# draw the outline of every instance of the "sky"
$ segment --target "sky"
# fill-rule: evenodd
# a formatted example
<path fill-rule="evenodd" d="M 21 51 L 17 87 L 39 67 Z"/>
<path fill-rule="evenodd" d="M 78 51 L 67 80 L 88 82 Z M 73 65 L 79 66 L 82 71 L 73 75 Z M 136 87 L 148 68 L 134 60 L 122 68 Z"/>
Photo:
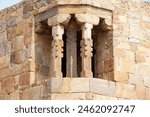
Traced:
<path fill-rule="evenodd" d="M 5 8 L 15 4 L 21 1 L 22 0 L 0 0 L 0 10 L 1 10 Z"/>
<path fill-rule="evenodd" d="M 0 0 L 0 10 L 4 9 L 5 8 L 15 4 L 21 1 L 22 0 Z M 146 0 L 144 1 L 149 1 L 150 3 L 150 0 Z"/>

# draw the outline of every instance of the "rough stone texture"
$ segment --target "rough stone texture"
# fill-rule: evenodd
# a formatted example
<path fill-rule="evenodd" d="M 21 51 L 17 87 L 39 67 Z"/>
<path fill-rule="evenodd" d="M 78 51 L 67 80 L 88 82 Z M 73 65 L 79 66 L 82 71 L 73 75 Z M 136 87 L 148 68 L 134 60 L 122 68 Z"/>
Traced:
<path fill-rule="evenodd" d="M 62 94 L 64 93 L 60 94 L 55 94 L 54 92 L 51 96 L 51 99 L 54 100 L 67 100 L 65 99 L 70 100 L 86 100 L 86 93 L 69 93 L 71 94 L 68 93 L 64 94 L 66 93 Z"/>
<path fill-rule="evenodd" d="M 89 82 L 90 79 L 88 78 L 73 78 L 71 81 L 70 88 L 71 86 L 71 92 L 89 92 L 90 87 Z"/>
<path fill-rule="evenodd" d="M 18 4 L 0 11 L 0 99 L 78 99 L 146 99 L 150 99 L 150 13 L 150 3 L 147 3 L 140 0 L 74 0 L 57 0 L 57 2 L 54 0 L 25 0 Z M 72 64 L 77 64 L 76 68 L 77 70 L 75 76 L 65 76 L 66 73 L 61 73 L 67 70 L 60 71 L 62 70 L 61 62 L 65 68 L 68 62 L 60 59 L 63 58 L 64 60 L 66 55 L 72 57 L 68 66 L 72 66 Z M 67 38 L 76 38 L 77 49 L 77 55 L 72 56 L 65 53 L 65 49 Z M 76 26 L 72 33 L 66 35 L 70 21 L 76 22 Z M 71 69 L 67 68 L 70 73 L 74 73 L 73 68 Z M 67 46 L 73 50 L 74 48 L 71 44 Z M 82 47 L 82 55 L 80 51 L 80 43 Z M 54 7 L 56 6 L 63 5 L 63 7 Z M 55 78 L 50 76 L 60 76 Z M 53 62 L 52 56 L 55 58 Z M 78 60 L 75 62 L 71 60 Z M 53 65 L 55 61 L 57 64 Z M 54 41 L 55 38 L 58 41 Z"/>
<path fill-rule="evenodd" d="M 136 99 L 136 97 L 135 86 L 130 84 L 120 83 L 116 83 L 116 97 L 119 98 L 123 98 L 132 99 Z"/>
<path fill-rule="evenodd" d="M 94 93 L 100 94 L 106 96 L 113 96 L 111 97 L 115 96 L 115 83 L 110 81 L 98 79 L 93 78 L 91 79 L 90 80 L 90 91 Z"/>
<path fill-rule="evenodd" d="M 23 100 L 36 100 L 41 99 L 41 96 L 43 88 L 42 86 L 34 86 L 36 87 L 32 87 L 21 92 L 20 95 L 20 99 Z"/>

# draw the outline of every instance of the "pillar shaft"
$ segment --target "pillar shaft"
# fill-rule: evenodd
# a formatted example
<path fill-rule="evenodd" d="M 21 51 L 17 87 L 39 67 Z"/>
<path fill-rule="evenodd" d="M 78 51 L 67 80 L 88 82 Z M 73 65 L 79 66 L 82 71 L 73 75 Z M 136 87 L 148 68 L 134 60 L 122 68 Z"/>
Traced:
<path fill-rule="evenodd" d="M 64 34 L 64 27 L 60 25 L 55 25 L 57 26 L 53 26 L 52 29 L 52 34 L 53 38 L 52 43 L 52 49 L 51 64 L 51 74 L 50 74 L 52 78 L 62 78 L 62 73 L 61 69 L 62 65 L 63 49 L 63 42 L 62 37 L 63 39 L 62 35 Z"/>
<path fill-rule="evenodd" d="M 93 77 L 92 68 L 92 59 L 93 53 L 92 55 L 93 47 L 93 40 L 91 38 L 92 31 L 93 25 L 88 23 L 86 23 L 82 25 L 82 39 L 80 44 L 81 46 L 81 53 L 82 63 L 82 67 L 81 76 L 84 77 Z"/>

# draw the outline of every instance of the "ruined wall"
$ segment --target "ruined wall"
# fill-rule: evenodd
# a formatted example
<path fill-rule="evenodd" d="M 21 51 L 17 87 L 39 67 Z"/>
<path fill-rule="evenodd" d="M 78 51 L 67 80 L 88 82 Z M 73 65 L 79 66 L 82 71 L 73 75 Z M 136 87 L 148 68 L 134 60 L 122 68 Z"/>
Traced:
<path fill-rule="evenodd" d="M 113 34 L 98 32 L 98 56 L 99 60 L 98 69 L 98 73 L 100 73 L 99 79 L 78 78 L 72 79 L 68 78 L 64 79 L 49 79 L 50 63 L 51 34 L 44 35 L 35 33 L 34 14 L 40 12 L 47 7 L 51 0 L 25 0 L 19 4 L 6 9 L 0 11 L 0 99 L 150 99 L 150 29 L 150 4 L 142 2 L 139 0 L 100 0 L 99 2 L 104 4 L 105 8 L 110 7 L 107 3 L 111 3 L 113 7 Z"/>

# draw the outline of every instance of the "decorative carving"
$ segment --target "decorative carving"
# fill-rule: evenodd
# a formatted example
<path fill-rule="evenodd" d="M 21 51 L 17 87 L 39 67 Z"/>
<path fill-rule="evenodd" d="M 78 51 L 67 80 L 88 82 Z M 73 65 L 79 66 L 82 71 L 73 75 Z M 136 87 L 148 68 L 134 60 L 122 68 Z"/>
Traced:
<path fill-rule="evenodd" d="M 92 57 L 93 55 L 92 50 L 93 52 L 93 40 L 92 39 L 88 39 L 86 40 L 81 40 L 80 44 L 81 48 L 81 55 L 82 59 L 84 57 Z"/>
<path fill-rule="evenodd" d="M 81 49 L 82 66 L 82 70 L 81 75 L 83 77 L 89 77 L 89 78 L 93 76 L 93 74 L 91 68 L 92 67 L 91 62 L 92 62 L 91 59 L 93 55 L 92 53 L 93 49 L 93 40 L 91 39 L 92 35 L 92 33 L 91 35 L 92 31 L 93 25 L 88 23 L 86 23 L 82 25 L 82 39 L 80 43 Z"/>
<path fill-rule="evenodd" d="M 51 57 L 51 71 L 50 76 L 53 78 L 62 78 L 61 63 L 63 55 L 63 43 L 62 36 L 64 32 L 64 27 L 60 25 L 57 25 L 53 27 L 52 30 L 52 34 L 53 38 L 52 43 L 52 48 L 51 52 L 52 50 Z"/>
<path fill-rule="evenodd" d="M 64 46 L 63 40 L 57 39 L 59 40 L 53 40 L 52 43 L 52 52 L 51 50 L 52 54 L 52 57 L 55 58 L 59 57 L 62 58 L 63 56 L 63 44 Z"/>

